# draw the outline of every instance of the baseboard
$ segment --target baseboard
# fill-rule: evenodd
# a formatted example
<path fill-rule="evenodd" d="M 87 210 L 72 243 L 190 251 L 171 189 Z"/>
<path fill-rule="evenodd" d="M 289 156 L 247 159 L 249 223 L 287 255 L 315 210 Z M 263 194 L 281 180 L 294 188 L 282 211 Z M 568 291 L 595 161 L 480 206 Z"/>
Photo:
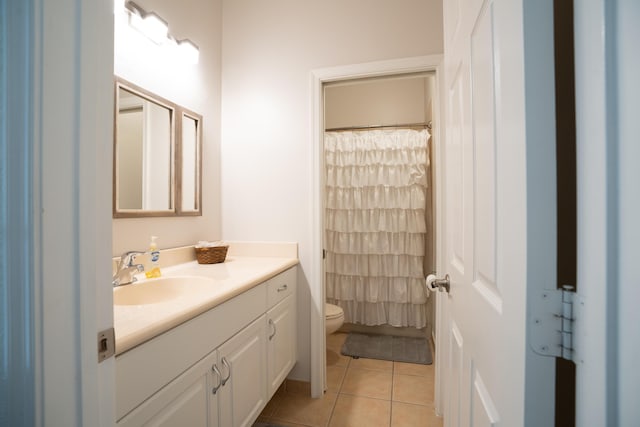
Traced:
<path fill-rule="evenodd" d="M 310 397 L 311 393 L 311 386 L 310 382 L 295 380 L 290 379 L 286 379 L 284 383 L 284 390 L 288 393 L 293 393 L 304 394 Z"/>

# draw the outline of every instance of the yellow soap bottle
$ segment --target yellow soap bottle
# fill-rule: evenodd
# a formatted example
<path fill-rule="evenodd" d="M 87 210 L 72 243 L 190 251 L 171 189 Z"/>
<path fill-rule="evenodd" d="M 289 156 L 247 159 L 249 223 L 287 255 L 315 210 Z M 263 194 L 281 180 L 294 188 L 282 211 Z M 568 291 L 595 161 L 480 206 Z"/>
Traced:
<path fill-rule="evenodd" d="M 151 236 L 151 241 L 149 245 L 149 251 L 151 262 L 151 268 L 145 272 L 146 278 L 156 278 L 161 277 L 161 272 L 159 267 L 159 263 L 160 253 L 157 247 L 157 243 L 156 242 L 157 236 Z"/>

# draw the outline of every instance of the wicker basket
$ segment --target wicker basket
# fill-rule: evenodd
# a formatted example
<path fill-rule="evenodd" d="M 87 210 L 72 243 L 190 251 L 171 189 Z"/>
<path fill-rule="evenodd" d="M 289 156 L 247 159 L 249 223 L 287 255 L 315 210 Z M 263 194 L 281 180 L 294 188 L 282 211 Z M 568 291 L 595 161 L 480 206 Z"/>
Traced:
<path fill-rule="evenodd" d="M 211 264 L 220 263 L 224 262 L 226 257 L 227 252 L 229 245 L 225 246 L 208 247 L 200 248 L 195 248 L 196 256 L 197 260 L 199 264 Z"/>

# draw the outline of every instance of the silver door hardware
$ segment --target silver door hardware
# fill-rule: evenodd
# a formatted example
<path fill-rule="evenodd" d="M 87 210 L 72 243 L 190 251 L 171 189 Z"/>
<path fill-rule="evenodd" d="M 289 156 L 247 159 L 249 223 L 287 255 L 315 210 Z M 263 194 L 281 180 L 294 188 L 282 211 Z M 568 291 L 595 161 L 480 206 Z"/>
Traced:
<path fill-rule="evenodd" d="M 98 353 L 98 363 L 99 363 L 111 357 L 115 354 L 115 332 L 113 327 L 99 332 L 97 337 Z"/>
<path fill-rule="evenodd" d="M 227 369 L 228 374 L 225 379 L 224 377 L 222 380 L 222 386 L 225 386 L 231 375 L 231 367 L 226 357 L 223 357 L 222 359 L 222 363 Z"/>
<path fill-rule="evenodd" d="M 216 394 L 219 388 L 223 385 L 222 382 L 222 376 L 216 364 L 215 366 L 215 363 L 212 367 L 212 371 L 214 375 L 218 378 L 218 384 L 212 388 L 212 394 Z"/>
<path fill-rule="evenodd" d="M 276 334 L 276 326 L 274 321 L 272 320 L 274 319 L 269 319 L 269 325 L 273 327 L 273 332 L 268 338 L 270 342 Z"/>
<path fill-rule="evenodd" d="M 447 273 L 443 279 L 436 279 L 432 281 L 431 285 L 432 289 L 437 289 L 441 291 L 444 289 L 448 294 L 450 291 L 450 277 Z"/>
<path fill-rule="evenodd" d="M 573 333 L 576 320 L 579 316 L 579 311 L 582 305 L 572 285 L 564 285 L 562 289 L 545 290 L 539 293 L 538 300 L 531 305 L 530 327 L 531 337 L 531 345 L 534 352 L 544 356 L 557 357 L 576 362 L 580 361 L 580 355 L 575 343 Z"/>

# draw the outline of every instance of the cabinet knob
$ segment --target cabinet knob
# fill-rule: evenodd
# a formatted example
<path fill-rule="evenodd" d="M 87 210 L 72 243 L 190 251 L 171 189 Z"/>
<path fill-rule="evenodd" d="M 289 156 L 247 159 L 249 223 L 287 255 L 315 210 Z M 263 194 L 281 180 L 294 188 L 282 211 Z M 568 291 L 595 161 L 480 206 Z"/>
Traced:
<path fill-rule="evenodd" d="M 218 378 L 218 384 L 212 388 L 212 394 L 216 394 L 218 390 L 223 384 L 221 380 L 222 376 L 217 366 L 214 364 L 212 367 L 212 371 L 214 375 Z"/>
<path fill-rule="evenodd" d="M 281 292 L 287 290 L 289 285 L 285 284 L 281 286 L 277 289 L 277 292 Z"/>

